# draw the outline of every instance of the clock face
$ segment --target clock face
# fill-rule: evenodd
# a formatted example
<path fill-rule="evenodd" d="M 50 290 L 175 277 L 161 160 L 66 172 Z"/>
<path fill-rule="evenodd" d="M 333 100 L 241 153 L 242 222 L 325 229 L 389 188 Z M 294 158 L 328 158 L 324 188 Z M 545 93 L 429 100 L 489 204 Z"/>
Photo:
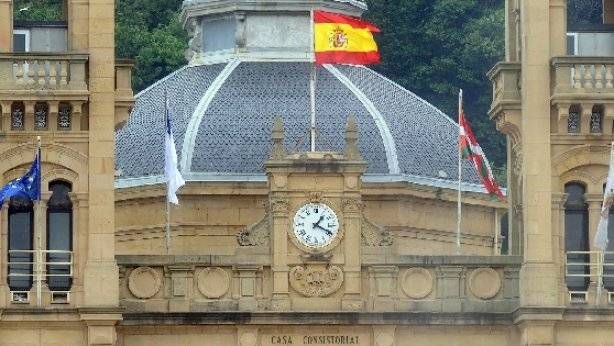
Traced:
<path fill-rule="evenodd" d="M 321 203 L 309 203 L 300 208 L 297 212 L 294 218 L 294 233 L 299 242 L 308 247 L 313 248 L 322 248 L 328 246 L 334 240 L 338 233 L 339 229 L 339 224 L 337 216 L 333 210 L 325 204 Z"/>

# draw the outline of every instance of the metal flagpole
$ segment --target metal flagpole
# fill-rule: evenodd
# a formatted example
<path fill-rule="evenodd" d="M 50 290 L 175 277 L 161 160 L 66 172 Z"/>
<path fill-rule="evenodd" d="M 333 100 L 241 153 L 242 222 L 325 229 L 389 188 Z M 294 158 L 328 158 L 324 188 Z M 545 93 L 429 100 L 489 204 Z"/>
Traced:
<path fill-rule="evenodd" d="M 36 253 L 37 283 L 37 306 L 42 308 L 42 263 L 43 259 L 41 234 L 42 230 L 39 228 L 36 233 L 37 233 L 37 249 Z M 41 143 L 41 137 L 37 135 L 37 143 L 35 159 L 40 162 L 41 158 L 39 157 L 40 153 Z M 39 219 L 41 217 L 40 212 L 40 204 L 41 200 L 39 191 L 39 195 L 36 201 L 36 208 Z M 39 223 L 35 223 L 36 226 Z M 41 172 L 38 173 L 41 174 Z"/>
<path fill-rule="evenodd" d="M 171 211 L 169 197 L 169 182 L 167 179 L 166 186 L 166 215 L 165 222 L 166 220 L 165 226 L 166 226 L 165 230 L 166 244 L 166 254 L 169 255 L 171 246 L 171 226 L 170 228 Z M 167 90 L 165 90 L 165 132 L 169 131 L 168 130 L 168 111 L 169 113 L 168 105 L 168 101 Z M 169 134 L 165 133 L 165 140 L 168 135 Z M 166 166 L 166 161 L 165 164 Z"/>
<path fill-rule="evenodd" d="M 461 229 L 462 207 L 461 199 L 462 197 L 461 192 L 462 170 L 462 166 L 461 137 L 463 132 L 461 122 L 460 122 L 463 110 L 462 105 L 463 97 L 463 93 L 461 88 L 459 95 L 459 107 L 458 111 L 459 117 L 459 127 L 458 150 L 458 175 L 457 216 L 456 248 L 457 255 L 461 255 Z"/>
<path fill-rule="evenodd" d="M 315 35 L 314 24 L 314 13 L 313 8 L 310 12 L 311 20 L 311 37 L 314 57 L 312 63 L 310 73 L 310 109 L 311 113 L 310 126 L 310 131 L 311 153 L 316 151 L 316 106 L 315 100 L 316 96 L 317 66 L 315 62 L 315 40 L 314 33 Z"/>

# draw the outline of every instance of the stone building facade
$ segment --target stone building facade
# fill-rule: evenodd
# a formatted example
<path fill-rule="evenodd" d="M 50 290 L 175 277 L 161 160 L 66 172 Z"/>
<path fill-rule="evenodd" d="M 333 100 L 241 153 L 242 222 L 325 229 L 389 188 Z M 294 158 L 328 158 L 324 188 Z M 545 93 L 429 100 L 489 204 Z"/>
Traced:
<path fill-rule="evenodd" d="M 309 151 L 309 131 L 311 49 L 310 10 L 318 9 L 358 16 L 368 9 L 362 0 L 184 1 L 182 20 L 191 37 L 187 65 L 133 97 L 130 85 L 130 63 L 114 59 L 114 2 L 66 0 L 64 27 L 66 34 L 66 52 L 18 51 L 14 43 L 28 26 L 13 27 L 12 1 L 0 0 L 0 168 L 3 183 L 23 174 L 32 159 L 37 135 L 42 138 L 44 201 L 7 200 L 0 214 L 0 345 L 398 345 L 607 345 L 611 332 L 608 256 L 592 252 L 588 241 L 596 228 L 612 130 L 608 101 L 613 83 L 610 58 L 575 56 L 608 30 L 567 32 L 565 0 L 506 0 L 506 60 L 491 71 L 494 95 L 491 117 L 509 138 L 509 206 L 488 199 L 469 163 L 463 164 L 463 212 L 460 255 L 456 249 L 457 125 L 428 102 L 364 66 L 318 66 L 315 99 L 318 132 L 315 151 Z M 164 113 L 172 114 L 181 172 L 188 183 L 180 192 L 181 205 L 170 209 L 171 246 L 166 248 L 166 193 L 163 181 Z M 612 3 L 604 1 L 604 21 L 609 24 Z M 509 233 L 501 228 L 500 219 L 508 213 Z"/>

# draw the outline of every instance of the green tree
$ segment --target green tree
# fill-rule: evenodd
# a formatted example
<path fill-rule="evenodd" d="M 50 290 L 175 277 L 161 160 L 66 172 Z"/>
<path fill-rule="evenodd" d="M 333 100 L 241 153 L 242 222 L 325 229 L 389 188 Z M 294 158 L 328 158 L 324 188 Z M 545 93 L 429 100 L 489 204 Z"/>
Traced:
<path fill-rule="evenodd" d="M 133 86 L 136 91 L 140 91 L 156 81 L 162 78 L 186 63 L 184 53 L 187 47 L 188 38 L 179 21 L 179 10 L 182 0 L 119 0 L 116 4 L 116 40 L 117 44 L 116 55 L 122 58 L 134 58 L 136 63 L 133 81 Z"/>
<path fill-rule="evenodd" d="M 366 13 L 366 17 L 380 26 L 382 33 L 377 37 L 383 57 L 383 63 L 374 68 L 421 96 L 454 118 L 457 113 L 459 89 L 463 88 L 465 111 L 480 143 L 495 167 L 504 167 L 506 160 L 505 138 L 495 130 L 494 125 L 487 115 L 491 100 L 491 84 L 485 75 L 494 64 L 503 59 L 504 49 L 504 23 L 503 0 L 368 0 L 370 10 Z"/>
<path fill-rule="evenodd" d="M 14 20 L 21 21 L 37 21 L 64 20 L 64 4 L 63 0 L 14 0 L 14 6 L 13 10 Z"/>

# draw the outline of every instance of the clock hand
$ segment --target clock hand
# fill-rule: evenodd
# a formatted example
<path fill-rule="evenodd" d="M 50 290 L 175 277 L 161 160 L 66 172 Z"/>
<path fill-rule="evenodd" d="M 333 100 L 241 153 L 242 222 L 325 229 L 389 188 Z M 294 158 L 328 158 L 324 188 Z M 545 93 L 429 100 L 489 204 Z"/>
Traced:
<path fill-rule="evenodd" d="M 314 228 L 320 228 L 320 229 L 325 231 L 326 233 L 327 234 L 331 236 L 333 235 L 332 231 L 329 230 L 321 226 L 316 224 L 315 226 L 314 224 Z"/>
<path fill-rule="evenodd" d="M 323 221 L 324 217 L 324 215 L 322 215 L 319 220 L 315 223 L 313 225 L 314 228 L 319 226 L 320 222 Z"/>

